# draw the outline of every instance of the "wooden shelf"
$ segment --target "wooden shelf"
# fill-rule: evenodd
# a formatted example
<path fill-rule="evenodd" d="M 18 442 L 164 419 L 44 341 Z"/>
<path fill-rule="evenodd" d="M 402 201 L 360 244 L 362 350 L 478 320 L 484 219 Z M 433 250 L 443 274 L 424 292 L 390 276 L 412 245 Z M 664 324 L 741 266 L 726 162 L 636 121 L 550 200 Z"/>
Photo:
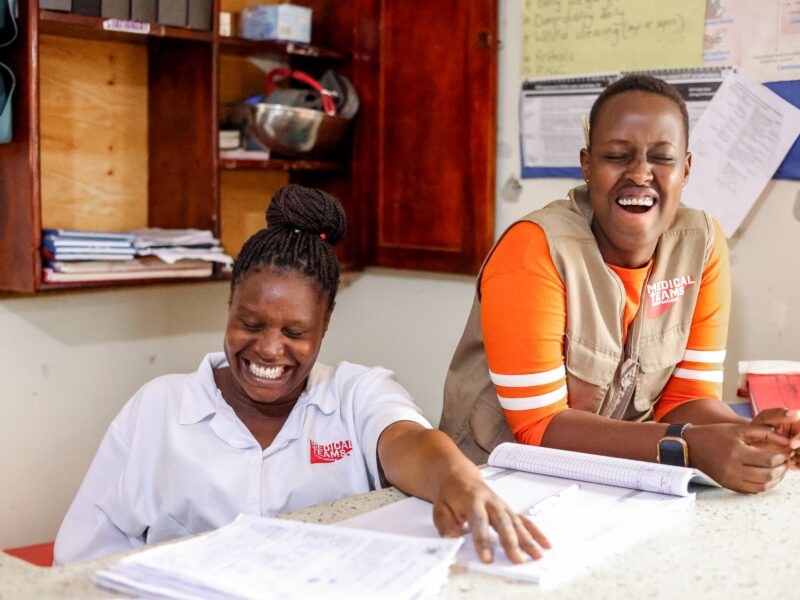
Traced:
<path fill-rule="evenodd" d="M 41 33 L 85 39 L 89 39 L 113 41 L 122 41 L 132 43 L 147 43 L 148 39 L 153 37 L 212 43 L 214 37 L 211 31 L 199 31 L 176 27 L 170 27 L 152 23 L 148 24 L 151 30 L 147 33 L 136 33 L 104 30 L 103 24 L 107 19 L 102 18 L 55 11 L 41 10 L 39 14 L 39 28 Z"/>
<path fill-rule="evenodd" d="M 71 282 L 41 282 L 37 289 L 38 292 L 51 292 L 100 288 L 138 287 L 165 284 L 163 285 L 198 283 L 224 281 L 229 281 L 231 277 L 229 272 L 220 272 L 207 277 L 179 278 L 181 277 L 167 278 L 135 279 L 126 279 L 95 281 Z"/>
<path fill-rule="evenodd" d="M 262 170 L 289 171 L 339 171 L 344 169 L 344 165 L 338 162 L 294 159 L 234 159 L 220 158 L 219 167 L 223 170 L 233 171 L 240 170 Z"/>
<path fill-rule="evenodd" d="M 307 57 L 337 61 L 342 61 L 347 59 L 349 55 L 341 52 L 304 43 L 267 40 L 259 41 L 233 37 L 219 37 L 220 51 L 225 54 L 242 55 L 253 55 L 276 54 L 294 57 Z"/>

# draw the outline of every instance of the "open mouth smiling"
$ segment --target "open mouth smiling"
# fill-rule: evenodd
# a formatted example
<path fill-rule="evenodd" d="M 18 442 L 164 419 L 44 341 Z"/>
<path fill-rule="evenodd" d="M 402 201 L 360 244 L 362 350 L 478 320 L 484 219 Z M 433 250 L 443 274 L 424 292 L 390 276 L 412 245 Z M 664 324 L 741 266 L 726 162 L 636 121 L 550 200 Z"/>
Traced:
<path fill-rule="evenodd" d="M 656 197 L 651 192 L 634 194 L 622 192 L 623 194 L 616 198 L 615 203 L 626 212 L 638 214 L 648 212 L 656 203 Z"/>
<path fill-rule="evenodd" d="M 267 380 L 274 380 L 279 379 L 284 372 L 285 368 L 284 366 L 263 367 L 249 361 L 245 361 L 248 371 L 257 378 Z"/>

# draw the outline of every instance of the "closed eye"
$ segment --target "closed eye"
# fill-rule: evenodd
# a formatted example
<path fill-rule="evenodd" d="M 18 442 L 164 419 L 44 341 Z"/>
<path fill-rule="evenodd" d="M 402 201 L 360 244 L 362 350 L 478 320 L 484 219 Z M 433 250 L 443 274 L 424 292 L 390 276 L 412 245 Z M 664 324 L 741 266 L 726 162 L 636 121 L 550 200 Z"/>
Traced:
<path fill-rule="evenodd" d="M 283 332 L 284 335 L 292 339 L 297 339 L 302 337 L 303 336 L 303 332 L 301 331 L 289 329 L 284 329 Z"/>
<path fill-rule="evenodd" d="M 262 327 L 262 325 L 258 323 L 253 323 L 245 321 L 242 321 L 242 325 L 244 329 L 248 331 L 253 332 L 259 331 Z"/>

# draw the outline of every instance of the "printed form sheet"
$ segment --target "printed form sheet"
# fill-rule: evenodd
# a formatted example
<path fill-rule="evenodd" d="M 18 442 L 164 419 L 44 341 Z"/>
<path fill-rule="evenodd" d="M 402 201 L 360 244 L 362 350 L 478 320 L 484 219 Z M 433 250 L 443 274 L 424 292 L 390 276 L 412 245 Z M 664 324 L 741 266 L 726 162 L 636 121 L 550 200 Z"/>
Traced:
<path fill-rule="evenodd" d="M 124 558 L 110 570 L 97 572 L 95 579 L 105 587 L 139 594 L 144 592 L 160 597 L 183 598 L 213 597 L 260 598 L 373 598 L 377 597 L 408 598 L 435 591 L 446 581 L 447 571 L 462 540 L 441 539 L 434 530 L 432 539 L 392 536 L 371 532 L 350 530 L 334 527 L 241 515 L 232 524 L 210 533 L 177 543 L 161 546 Z"/>
<path fill-rule="evenodd" d="M 728 238 L 736 231 L 800 133 L 800 110 L 790 104 L 766 88 L 740 73 L 734 73 L 727 78 L 692 131 L 690 137 L 690 149 L 693 155 L 692 169 L 682 199 L 686 205 L 707 210 L 717 219 Z"/>

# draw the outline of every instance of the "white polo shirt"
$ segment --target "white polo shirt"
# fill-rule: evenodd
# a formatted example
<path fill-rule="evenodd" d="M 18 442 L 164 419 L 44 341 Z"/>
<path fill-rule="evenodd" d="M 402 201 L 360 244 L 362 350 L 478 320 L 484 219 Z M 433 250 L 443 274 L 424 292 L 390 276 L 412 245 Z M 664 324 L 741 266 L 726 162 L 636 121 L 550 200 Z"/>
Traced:
<path fill-rule="evenodd" d="M 56 537 L 55 558 L 57 564 L 79 561 L 224 526 L 241 513 L 268 516 L 380 488 L 377 458 L 377 440 L 386 427 L 397 421 L 411 421 L 430 427 L 407 392 L 388 370 L 344 363 L 335 368 L 317 363 L 309 375 L 307 386 L 273 443 L 264 450 L 222 397 L 214 382 L 213 369 L 228 365 L 223 353 L 208 354 L 194 374 L 162 376 L 145 385 L 124 407 L 110 426 Z"/>

